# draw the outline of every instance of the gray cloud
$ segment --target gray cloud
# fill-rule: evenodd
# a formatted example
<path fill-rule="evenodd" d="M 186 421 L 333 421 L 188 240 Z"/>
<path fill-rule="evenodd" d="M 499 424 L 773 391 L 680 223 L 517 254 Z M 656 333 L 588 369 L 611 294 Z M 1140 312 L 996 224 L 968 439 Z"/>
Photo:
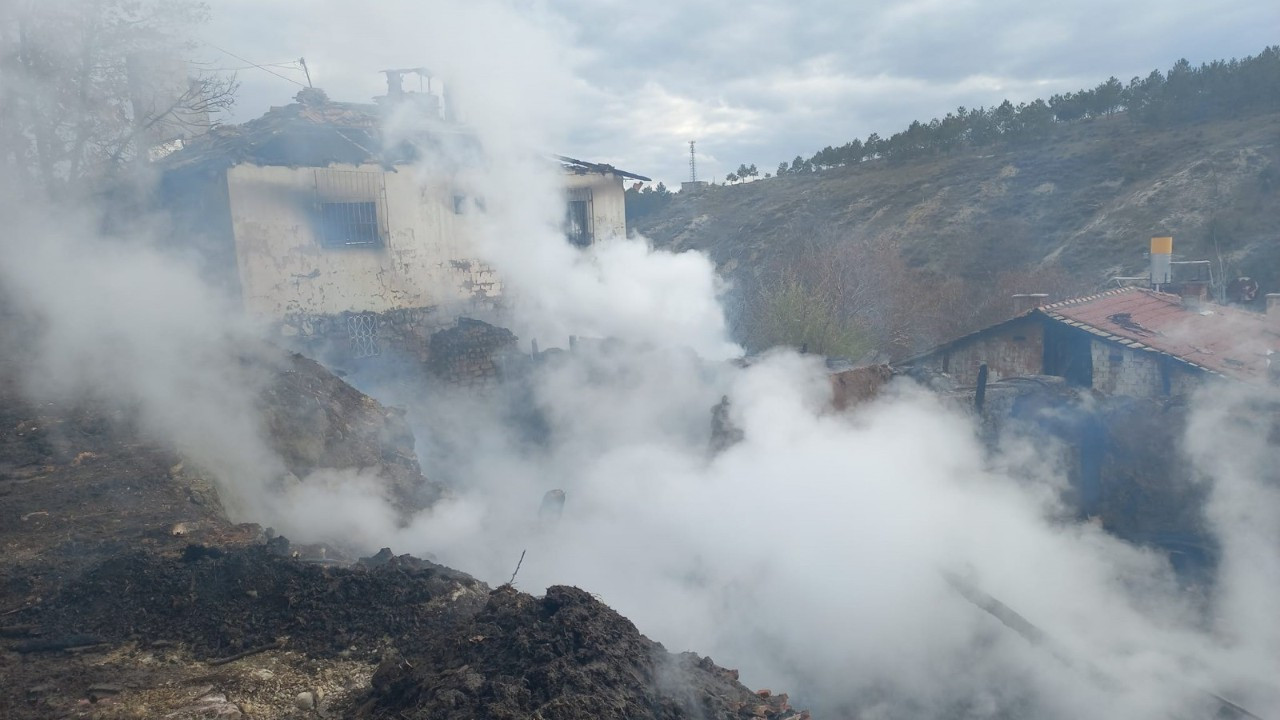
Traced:
<path fill-rule="evenodd" d="M 562 36 L 577 72 L 578 107 L 571 117 L 561 152 L 610 162 L 672 183 L 687 175 L 687 140 L 699 139 L 703 175 L 720 177 L 743 161 L 771 170 L 779 161 L 874 132 L 888 134 L 958 107 L 1023 101 L 1093 85 L 1113 74 L 1123 80 L 1167 67 L 1182 56 L 1194 63 L 1253 54 L 1275 41 L 1274 29 L 1280 26 L 1280 5 L 1266 0 L 1247 0 L 1223 6 L 1140 0 L 1122 5 L 1096 0 L 1068 3 L 1028 3 L 1011 0 L 912 0 L 890 3 L 807 0 L 794 2 L 551 0 L 522 9 Z M 263 63 L 307 55 L 318 83 L 337 99 L 363 100 L 380 92 L 379 67 L 427 63 L 426 29 L 440 21 L 411 3 L 379 4 L 376 10 L 346 2 L 220 0 L 213 3 L 211 42 Z M 237 118 L 246 119 L 287 101 L 297 87 L 260 71 L 242 71 L 243 96 Z M 280 71 L 301 81 L 301 73 Z"/>

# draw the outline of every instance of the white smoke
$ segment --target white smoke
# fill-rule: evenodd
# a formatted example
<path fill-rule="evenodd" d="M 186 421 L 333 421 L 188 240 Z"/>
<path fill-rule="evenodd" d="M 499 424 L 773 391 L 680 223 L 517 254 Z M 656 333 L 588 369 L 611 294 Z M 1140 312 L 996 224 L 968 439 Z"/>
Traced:
<path fill-rule="evenodd" d="M 1111 716 L 1169 717 L 1212 707 L 1211 692 L 1223 693 L 1257 712 L 1274 709 L 1274 644 L 1264 637 L 1224 642 L 1260 618 L 1279 583 L 1269 572 L 1244 584 L 1251 613 L 1207 628 L 1196 596 L 1184 594 L 1163 555 L 1123 543 L 1092 524 L 1067 521 L 1056 500 L 1061 481 L 1046 464 L 1018 463 L 1018 476 L 1002 471 L 979 443 L 970 420 L 910 386 L 845 416 L 826 411 L 826 370 L 811 360 L 784 352 L 742 370 L 722 365 L 676 368 L 646 353 L 602 358 L 579 352 L 567 365 L 551 369 L 539 386 L 556 441 L 545 454 L 522 451 L 514 441 L 490 461 L 479 457 L 468 469 L 474 488 L 455 506 L 421 519 L 393 541 L 501 583 L 523 550 L 528 550 L 517 582 L 531 590 L 566 581 L 591 589 L 673 650 L 696 649 L 742 671 L 746 683 L 802 693 L 800 699 L 830 712 L 843 709 L 864 717 L 998 717 L 1024 713 L 1039 717 Z M 745 439 L 715 458 L 707 454 L 710 406 L 726 390 Z M 1011 607 L 1047 636 L 1037 643 L 1003 624 L 946 580 L 950 575 Z M 536 520 L 538 499 L 551 486 L 568 491 L 564 516 L 551 527 Z M 504 430 L 496 416 L 487 427 L 489 450 Z M 1246 540 L 1247 553 L 1269 546 Z M 615 373 L 601 383 L 600 364 Z M 1237 597 L 1223 576 L 1225 598 Z"/>
<path fill-rule="evenodd" d="M 1225 385 L 1205 388 L 1196 397 L 1198 411 L 1190 417 L 1187 434 L 1187 454 L 1212 487 L 1205 514 L 1221 547 L 1211 623 L 1218 665 L 1218 681 L 1227 687 L 1253 688 L 1255 692 L 1266 692 L 1252 710 L 1274 717 L 1280 709 L 1280 626 L 1273 619 L 1274 601 L 1280 591 L 1280 481 L 1276 470 L 1280 465 L 1280 447 L 1276 443 L 1276 421 L 1280 400 L 1273 391 Z"/>
<path fill-rule="evenodd" d="M 30 394 L 40 400 L 70 403 L 92 398 L 129 411 L 147 434 L 165 439 L 222 482 L 222 498 L 233 516 L 256 515 L 266 500 L 266 486 L 283 473 L 284 464 L 268 447 L 254 401 L 278 357 L 257 340 L 254 327 L 240 316 L 231 302 L 204 284 L 194 266 L 148 242 L 145 230 L 135 238 L 103 238 L 89 213 L 14 203 L 15 193 L 4 193 L 0 208 L 7 220 L 7 231 L 0 235 L 0 248 L 7 260 L 0 265 L 0 295 L 6 298 L 5 314 L 23 323 L 20 336 L 9 336 L 8 356 L 17 363 Z"/>

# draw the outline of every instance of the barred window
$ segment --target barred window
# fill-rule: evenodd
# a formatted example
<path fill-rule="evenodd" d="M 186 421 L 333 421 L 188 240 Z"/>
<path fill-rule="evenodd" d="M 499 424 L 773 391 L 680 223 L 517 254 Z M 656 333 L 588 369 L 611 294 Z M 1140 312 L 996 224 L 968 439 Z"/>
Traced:
<path fill-rule="evenodd" d="M 326 170 L 315 170 L 315 218 L 317 239 L 322 246 L 330 248 L 357 247 L 384 247 L 388 231 L 384 181 L 381 173 L 373 172 Z"/>

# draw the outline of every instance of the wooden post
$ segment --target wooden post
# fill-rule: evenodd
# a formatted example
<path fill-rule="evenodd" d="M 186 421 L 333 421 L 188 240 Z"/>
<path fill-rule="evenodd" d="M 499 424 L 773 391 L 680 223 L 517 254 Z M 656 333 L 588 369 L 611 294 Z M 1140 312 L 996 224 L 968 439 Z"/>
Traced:
<path fill-rule="evenodd" d="M 981 414 L 985 403 L 985 397 L 986 387 L 988 382 L 989 370 L 986 363 L 982 363 L 979 368 L 975 398 L 975 408 Z"/>

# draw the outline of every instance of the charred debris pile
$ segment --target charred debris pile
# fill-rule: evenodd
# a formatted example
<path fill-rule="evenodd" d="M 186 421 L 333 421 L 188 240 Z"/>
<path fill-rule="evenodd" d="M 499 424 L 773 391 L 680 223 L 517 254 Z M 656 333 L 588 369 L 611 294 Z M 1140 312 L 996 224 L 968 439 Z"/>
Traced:
<path fill-rule="evenodd" d="M 791 709 L 786 695 L 750 691 L 738 682 L 738 674 L 692 653 L 674 655 L 639 633 L 633 624 L 581 589 L 554 585 L 539 599 L 504 585 L 491 593 L 485 607 L 467 622 L 445 633 L 426 638 L 403 657 L 388 659 L 373 676 L 371 692 L 358 709 L 359 717 L 447 720 L 474 718 L 543 718 L 547 720 L 674 720 L 678 718 L 703 718 L 707 720 L 808 718 L 808 714 Z"/>

